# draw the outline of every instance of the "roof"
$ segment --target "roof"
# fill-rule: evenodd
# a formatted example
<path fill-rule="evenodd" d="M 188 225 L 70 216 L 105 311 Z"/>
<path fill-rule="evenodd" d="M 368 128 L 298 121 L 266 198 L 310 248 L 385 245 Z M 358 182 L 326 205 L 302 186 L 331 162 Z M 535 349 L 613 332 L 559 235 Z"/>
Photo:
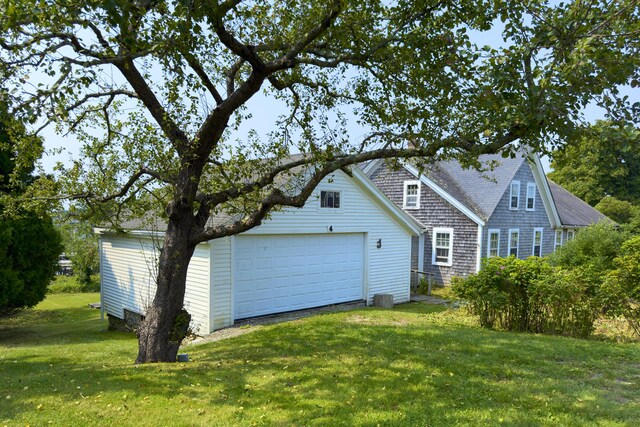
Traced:
<path fill-rule="evenodd" d="M 553 181 L 548 180 L 552 195 L 555 202 L 562 225 L 566 227 L 585 227 L 604 220 L 611 221 L 608 217 L 598 211 L 594 208 Z"/>
<path fill-rule="evenodd" d="M 479 216 L 486 220 L 491 216 L 516 173 L 526 159 L 524 153 L 514 158 L 503 158 L 499 155 L 482 155 L 478 159 L 486 171 L 479 171 L 473 168 L 464 169 L 458 161 L 453 160 L 437 162 L 425 172 L 426 176 L 442 187 L 448 193 L 466 205 Z M 491 164 L 497 164 L 495 168 L 489 169 Z"/>
<path fill-rule="evenodd" d="M 560 222 L 544 172 L 537 155 L 520 150 L 515 157 L 503 158 L 501 154 L 483 155 L 479 156 L 480 170 L 473 168 L 465 168 L 456 160 L 438 161 L 427 166 L 422 173 L 409 161 L 404 164 L 405 169 L 418 178 L 455 207 L 476 223 L 483 225 L 492 215 L 509 186 L 515 175 L 526 161 L 530 166 L 547 214 L 552 225 L 559 226 Z M 370 177 L 383 161 L 378 161 L 376 165 L 367 164 L 364 170 Z"/>

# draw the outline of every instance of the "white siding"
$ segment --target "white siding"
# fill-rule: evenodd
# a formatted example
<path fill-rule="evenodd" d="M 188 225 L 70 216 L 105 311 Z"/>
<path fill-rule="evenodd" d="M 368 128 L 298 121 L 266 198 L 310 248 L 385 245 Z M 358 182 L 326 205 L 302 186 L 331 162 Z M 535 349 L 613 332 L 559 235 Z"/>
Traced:
<path fill-rule="evenodd" d="M 328 228 L 333 227 L 333 233 L 368 233 L 365 248 L 365 282 L 365 297 L 370 304 L 375 294 L 388 293 L 394 295 L 394 303 L 408 302 L 410 297 L 410 266 L 411 238 L 408 233 L 375 197 L 370 195 L 366 189 L 349 178 L 342 172 L 338 171 L 325 179 L 317 188 L 304 207 L 299 209 L 289 208 L 273 214 L 270 220 L 264 222 L 260 227 L 251 230 L 244 234 L 329 233 Z M 320 209 L 319 196 L 321 190 L 341 191 L 341 209 Z M 377 240 L 381 240 L 381 248 L 377 248 Z"/>
<path fill-rule="evenodd" d="M 155 286 L 156 253 L 152 239 L 118 237 L 103 235 L 101 239 L 101 265 L 102 305 L 107 313 L 120 318 L 124 317 L 124 309 L 143 314 L 151 303 L 155 292 Z M 209 321 L 209 307 L 210 249 L 208 245 L 199 245 L 196 249 L 189 265 L 185 301 L 185 307 L 192 316 L 192 326 L 200 333 L 210 332 Z"/>
<path fill-rule="evenodd" d="M 211 274 L 212 279 L 211 294 L 211 314 L 210 331 L 233 325 L 233 316 L 232 309 L 233 305 L 232 292 L 232 267 L 231 263 L 232 259 L 232 244 L 233 238 L 228 237 L 211 241 L 211 257 L 212 261 L 211 266 L 212 269 Z"/>

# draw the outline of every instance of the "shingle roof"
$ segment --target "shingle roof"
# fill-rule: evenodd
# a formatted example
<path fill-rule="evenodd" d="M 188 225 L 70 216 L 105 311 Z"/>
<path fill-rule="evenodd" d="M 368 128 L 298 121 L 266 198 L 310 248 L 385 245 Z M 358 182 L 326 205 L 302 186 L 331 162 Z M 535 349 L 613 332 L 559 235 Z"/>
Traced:
<path fill-rule="evenodd" d="M 497 164 L 493 169 L 481 172 L 473 168 L 466 169 L 462 167 L 458 161 L 453 160 L 437 162 L 425 172 L 426 176 L 485 220 L 489 218 L 495 209 L 514 176 L 526 159 L 525 154 L 521 153 L 514 158 L 504 158 L 500 155 L 483 155 L 478 158 L 484 169 L 493 163 Z"/>
<path fill-rule="evenodd" d="M 559 215 L 563 226 L 580 227 L 588 226 L 603 220 L 610 221 L 610 219 L 598 211 L 582 200 L 551 180 L 548 180 L 549 184 L 556 206 Z"/>

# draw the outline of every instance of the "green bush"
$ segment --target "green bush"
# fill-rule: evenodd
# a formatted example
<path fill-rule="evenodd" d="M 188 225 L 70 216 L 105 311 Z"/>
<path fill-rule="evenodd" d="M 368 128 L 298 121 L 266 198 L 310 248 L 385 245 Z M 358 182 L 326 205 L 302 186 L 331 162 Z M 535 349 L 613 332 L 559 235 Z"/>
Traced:
<path fill-rule="evenodd" d="M 594 331 L 594 323 L 601 311 L 601 302 L 598 296 L 598 288 L 591 279 L 590 275 L 581 273 L 580 269 L 566 270 L 556 268 L 549 274 L 542 275 L 530 283 L 528 294 L 531 306 L 529 331 L 533 332 L 572 336 L 577 337 L 588 337 Z"/>
<path fill-rule="evenodd" d="M 521 260 L 514 257 L 502 258 L 497 257 L 484 260 L 482 268 L 480 272 L 465 279 L 455 278 L 452 282 L 452 289 L 457 296 L 466 301 L 471 312 L 479 316 L 481 325 L 485 327 L 499 327 L 516 331 L 523 331 L 528 329 L 529 317 L 529 299 L 527 295 L 527 289 L 530 282 L 551 268 L 543 259 L 532 257 L 526 260 Z"/>
<path fill-rule="evenodd" d="M 583 276 L 587 276 L 597 285 L 602 284 L 606 274 L 614 268 L 613 259 L 617 257 L 622 244 L 632 236 L 626 231 L 616 229 L 612 224 L 600 223 L 581 230 L 576 234 L 575 238 L 567 242 L 548 258 L 552 265 L 566 269 L 580 269 Z"/>
<path fill-rule="evenodd" d="M 615 258 L 613 262 L 615 269 L 609 272 L 602 287 L 601 294 L 607 313 L 613 316 L 623 315 L 637 335 L 640 336 L 640 235 L 629 240 L 622 245 L 619 256 Z"/>
<path fill-rule="evenodd" d="M 81 283 L 76 276 L 57 276 L 49 287 L 48 292 L 53 294 L 68 293 L 83 293 L 100 292 L 100 284 L 99 275 L 92 275 L 88 283 Z"/>
<path fill-rule="evenodd" d="M 480 272 L 465 279 L 456 278 L 452 282 L 452 289 L 457 296 L 466 301 L 468 309 L 480 318 L 480 324 L 484 327 L 492 328 L 496 327 L 512 331 L 522 331 L 558 334 L 583 337 L 590 335 L 599 308 L 593 285 L 587 276 L 582 276 L 574 272 L 555 269 L 543 258 L 531 257 L 525 260 L 510 257 L 485 259 Z"/>
<path fill-rule="evenodd" d="M 24 213 L 18 218 L 0 218 L 0 316 L 11 314 L 21 309 L 33 307 L 45 298 L 47 287 L 54 276 L 57 267 L 58 257 L 62 250 L 60 235 L 54 227 L 51 219 L 46 217 L 42 218 L 32 213 Z"/>

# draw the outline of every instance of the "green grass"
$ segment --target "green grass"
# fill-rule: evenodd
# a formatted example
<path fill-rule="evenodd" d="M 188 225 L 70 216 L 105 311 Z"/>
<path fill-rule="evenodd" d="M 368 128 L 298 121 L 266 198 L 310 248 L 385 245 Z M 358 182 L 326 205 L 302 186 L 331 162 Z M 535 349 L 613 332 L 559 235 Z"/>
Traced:
<path fill-rule="evenodd" d="M 0 425 L 205 425 L 209 426 L 250 425 L 498 425 L 536 426 L 543 425 L 636 425 L 640 412 L 640 344 L 605 342 L 482 330 L 461 313 L 418 304 L 401 305 L 393 310 L 366 309 L 322 315 L 287 323 L 260 327 L 246 334 L 217 342 L 185 347 L 193 361 L 183 364 L 132 365 L 137 349 L 134 335 L 108 332 L 97 311 L 85 307 L 98 299 L 96 294 L 68 295 L 52 295 L 34 310 L 0 323 Z"/>

